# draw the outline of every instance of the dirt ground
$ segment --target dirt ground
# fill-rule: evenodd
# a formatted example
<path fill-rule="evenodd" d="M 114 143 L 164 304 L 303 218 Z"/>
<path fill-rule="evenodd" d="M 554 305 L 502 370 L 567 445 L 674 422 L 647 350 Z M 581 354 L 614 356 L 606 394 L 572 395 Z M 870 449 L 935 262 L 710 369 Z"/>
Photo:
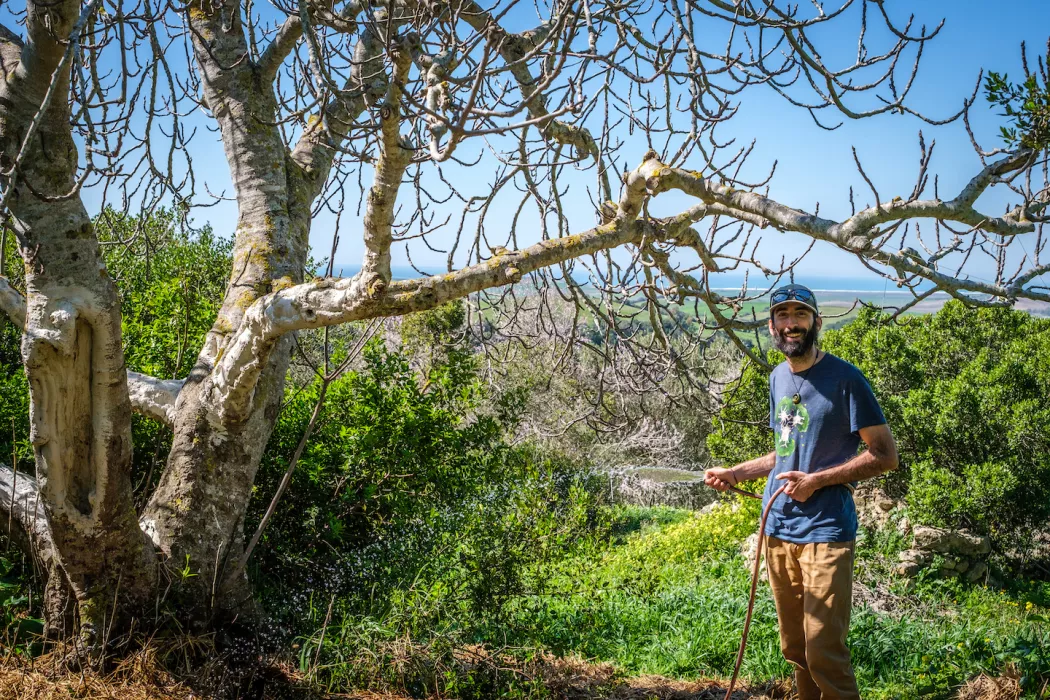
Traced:
<path fill-rule="evenodd" d="M 61 670 L 61 659 L 48 654 L 31 661 L 9 657 L 0 664 L 0 700 L 203 700 L 212 698 L 256 700 L 411 700 L 413 696 L 392 692 L 325 693 L 295 669 L 276 663 L 264 663 L 247 675 L 222 677 L 228 671 L 214 663 L 177 673 L 159 668 L 156 657 L 147 650 L 122 661 L 104 674 Z M 543 657 L 512 670 L 528 678 L 540 678 L 554 700 L 723 700 L 726 690 L 725 682 L 716 680 L 679 681 L 652 675 L 625 677 L 609 664 L 589 662 L 578 658 Z M 963 686 L 954 696 L 959 700 L 1017 700 L 1022 694 L 1016 669 L 1009 668 L 1001 677 L 981 675 Z M 775 681 L 759 685 L 747 685 L 733 692 L 733 700 L 777 700 L 793 697 L 788 683 Z M 449 700 L 453 696 L 439 693 L 428 696 L 427 700 Z M 209 685 L 223 689 L 220 693 L 206 690 Z M 503 665 L 508 660 L 501 658 L 497 662 Z M 212 679 L 201 684 L 206 675 Z"/>
<path fill-rule="evenodd" d="M 8 658 L 0 668 L 0 698 L 8 700 L 196 700 L 218 696 L 267 700 L 325 700 L 339 698 L 358 700 L 410 700 L 408 695 L 365 691 L 348 694 L 322 692 L 296 671 L 273 664 L 261 668 L 250 678 L 232 682 L 220 695 L 194 687 L 193 680 L 159 668 L 148 656 L 134 655 L 106 673 L 58 671 L 62 661 L 45 655 L 32 661 Z M 539 675 L 553 698 L 571 700 L 723 700 L 726 690 L 724 683 L 715 680 L 679 681 L 656 676 L 621 677 L 611 665 L 587 662 L 577 658 L 559 659 L 550 657 L 520 669 L 527 676 Z M 784 683 L 771 683 L 760 686 L 746 686 L 733 692 L 733 700 L 771 700 L 788 697 L 789 688 Z M 444 700 L 447 696 L 435 694 L 432 700 Z M 214 667 L 201 673 L 216 673 Z"/>

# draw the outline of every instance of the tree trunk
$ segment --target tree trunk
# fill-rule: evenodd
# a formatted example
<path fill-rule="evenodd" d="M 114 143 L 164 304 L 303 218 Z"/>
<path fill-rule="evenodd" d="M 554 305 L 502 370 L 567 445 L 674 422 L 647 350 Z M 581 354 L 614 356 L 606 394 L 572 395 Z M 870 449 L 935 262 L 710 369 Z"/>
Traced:
<path fill-rule="evenodd" d="M 268 365 L 256 390 L 253 408 L 247 420 L 229 427 L 214 422 L 214 407 L 207 402 L 208 380 L 188 382 L 181 393 L 177 404 L 174 440 L 165 472 L 142 517 L 142 527 L 177 570 L 188 565 L 193 577 L 183 581 L 177 592 L 180 608 L 188 618 L 206 623 L 252 612 L 251 598 L 243 572 L 237 581 L 225 581 L 224 573 L 228 566 L 236 562 L 243 550 L 243 522 L 258 467 L 278 413 L 293 341 L 289 338 L 281 342 L 266 361 Z"/>
<path fill-rule="evenodd" d="M 5 170 L 20 163 L 17 173 L 4 183 L 26 268 L 27 308 L 22 353 L 30 388 L 30 418 L 41 500 L 56 558 L 76 598 L 83 641 L 94 650 L 118 614 L 134 613 L 150 599 L 156 576 L 153 547 L 139 529 L 132 501 L 130 407 L 121 337 L 121 314 L 118 294 L 102 263 L 90 218 L 75 191 L 77 155 L 69 124 L 67 41 L 78 17 L 79 3 L 67 1 L 43 7 L 30 3 L 26 14 L 30 42 L 22 49 L 18 66 L 0 85 L 0 146 Z M 48 582 L 49 599 L 59 606 L 64 584 L 58 579 Z M 50 86 L 56 96 L 42 110 Z"/>
<path fill-rule="evenodd" d="M 176 404 L 173 447 L 158 486 L 141 516 L 142 527 L 175 569 L 188 568 L 193 575 L 179 585 L 180 607 L 192 618 L 202 622 L 251 612 L 251 598 L 243 572 L 235 582 L 223 579 L 227 565 L 237 561 L 243 549 L 243 524 L 258 466 L 277 417 L 293 343 L 290 336 L 254 359 L 265 366 L 250 398 L 237 404 L 215 393 L 211 373 L 231 333 L 238 328 L 248 307 L 266 293 L 301 282 L 307 253 L 309 226 L 293 225 L 289 203 L 290 180 L 299 172 L 273 120 L 278 106 L 273 86 L 248 56 L 237 2 L 193 2 L 188 13 L 204 96 L 219 125 L 236 192 L 239 210 L 230 281 L 225 300 L 198 361 Z"/>

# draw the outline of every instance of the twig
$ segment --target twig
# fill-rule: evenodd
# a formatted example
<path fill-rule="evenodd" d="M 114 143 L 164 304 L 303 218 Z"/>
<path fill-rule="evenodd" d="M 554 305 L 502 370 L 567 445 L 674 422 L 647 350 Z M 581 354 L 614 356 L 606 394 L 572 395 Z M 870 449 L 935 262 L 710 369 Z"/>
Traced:
<path fill-rule="evenodd" d="M 313 674 L 317 667 L 328 625 L 329 625 L 336 595 L 333 593 L 329 604 L 324 623 L 321 630 L 321 634 L 310 670 L 310 674 Z"/>

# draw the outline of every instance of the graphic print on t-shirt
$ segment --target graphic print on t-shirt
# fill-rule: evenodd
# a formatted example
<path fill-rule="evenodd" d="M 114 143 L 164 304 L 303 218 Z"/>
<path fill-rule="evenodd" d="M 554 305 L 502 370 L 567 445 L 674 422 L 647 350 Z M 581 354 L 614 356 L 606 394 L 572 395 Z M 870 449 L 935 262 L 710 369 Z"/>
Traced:
<path fill-rule="evenodd" d="M 808 411 L 803 404 L 794 404 L 792 397 L 785 396 L 779 402 L 776 408 L 778 429 L 775 433 L 776 451 L 778 456 L 785 457 L 793 454 L 796 447 L 796 439 L 795 435 L 805 433 L 809 427 L 810 417 Z"/>

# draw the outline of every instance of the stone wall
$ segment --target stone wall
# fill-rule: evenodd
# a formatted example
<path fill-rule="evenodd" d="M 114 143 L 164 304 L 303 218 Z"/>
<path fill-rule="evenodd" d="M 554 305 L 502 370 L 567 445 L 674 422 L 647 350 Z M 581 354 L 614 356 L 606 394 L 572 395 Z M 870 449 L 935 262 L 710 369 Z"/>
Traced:
<path fill-rule="evenodd" d="M 916 526 L 913 533 L 913 545 L 911 549 L 901 552 L 896 570 L 902 575 L 914 576 L 925 569 L 934 569 L 936 574 L 943 576 L 961 576 L 970 582 L 987 581 L 989 570 L 987 563 L 988 556 L 991 552 L 990 538 L 972 534 L 965 530 L 954 531 L 926 526 Z"/>

